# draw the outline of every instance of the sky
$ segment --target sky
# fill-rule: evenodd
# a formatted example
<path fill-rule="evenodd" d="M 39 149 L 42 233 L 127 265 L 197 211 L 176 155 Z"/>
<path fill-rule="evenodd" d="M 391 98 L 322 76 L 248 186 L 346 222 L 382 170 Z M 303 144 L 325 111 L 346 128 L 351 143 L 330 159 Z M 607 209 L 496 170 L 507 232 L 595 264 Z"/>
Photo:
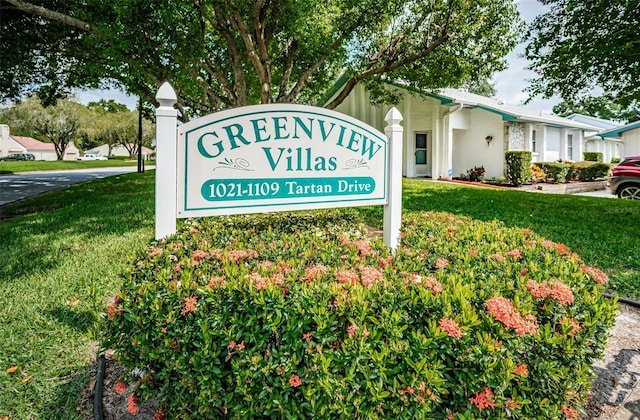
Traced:
<path fill-rule="evenodd" d="M 535 72 L 526 69 L 528 61 L 523 58 L 525 44 L 521 42 L 512 52 L 507 55 L 508 69 L 494 75 L 493 79 L 497 92 L 496 96 L 506 103 L 514 105 L 522 105 L 529 95 L 523 91 L 528 85 L 528 80 L 535 77 Z M 125 104 L 131 109 L 135 109 L 137 105 L 137 97 L 129 96 L 118 90 L 108 90 L 106 91 L 87 91 L 78 93 L 79 100 L 84 104 L 102 99 L 113 99 L 117 102 Z M 526 23 L 532 22 L 536 15 L 544 11 L 544 6 L 537 0 L 518 0 L 518 6 L 521 16 Z M 536 96 L 526 107 L 551 113 L 553 106 L 561 102 L 560 97 L 553 97 L 547 100 Z"/>

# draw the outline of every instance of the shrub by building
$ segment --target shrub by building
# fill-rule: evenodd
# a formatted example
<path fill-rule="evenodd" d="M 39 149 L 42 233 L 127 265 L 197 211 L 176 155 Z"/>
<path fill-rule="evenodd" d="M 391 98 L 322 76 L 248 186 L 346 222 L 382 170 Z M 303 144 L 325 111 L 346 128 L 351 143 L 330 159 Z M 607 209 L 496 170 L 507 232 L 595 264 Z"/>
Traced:
<path fill-rule="evenodd" d="M 410 214 L 403 218 L 402 244 L 394 255 L 377 239 L 367 239 L 366 230 L 352 213 L 319 212 L 214 218 L 187 221 L 179 234 L 153 244 L 136 256 L 117 296 L 110 303 L 102 326 L 104 347 L 114 349 L 122 365 L 138 372 L 136 398 L 156 397 L 167 418 L 506 418 L 575 418 L 589 391 L 592 361 L 601 357 L 609 328 L 614 322 L 615 304 L 601 296 L 604 273 L 583 263 L 567 246 L 550 242 L 526 229 L 507 228 L 498 222 L 483 222 L 441 213 Z"/>

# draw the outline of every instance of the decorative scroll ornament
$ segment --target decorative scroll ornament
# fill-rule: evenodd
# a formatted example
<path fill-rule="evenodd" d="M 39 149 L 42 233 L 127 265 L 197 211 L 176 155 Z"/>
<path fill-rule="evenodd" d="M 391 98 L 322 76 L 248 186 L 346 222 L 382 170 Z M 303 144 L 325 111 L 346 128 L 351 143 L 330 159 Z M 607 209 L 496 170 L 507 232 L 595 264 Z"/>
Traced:
<path fill-rule="evenodd" d="M 222 161 L 218 162 L 219 166 L 213 168 L 213 172 L 217 169 L 232 169 L 244 171 L 255 171 L 249 168 L 250 164 L 246 159 L 242 158 L 230 159 L 232 158 L 226 158 Z"/>
<path fill-rule="evenodd" d="M 364 168 L 370 169 L 371 168 L 367 165 L 368 161 L 361 159 L 355 160 L 357 159 L 350 159 L 345 163 L 345 167 L 342 169 L 353 169 L 365 167 Z"/>

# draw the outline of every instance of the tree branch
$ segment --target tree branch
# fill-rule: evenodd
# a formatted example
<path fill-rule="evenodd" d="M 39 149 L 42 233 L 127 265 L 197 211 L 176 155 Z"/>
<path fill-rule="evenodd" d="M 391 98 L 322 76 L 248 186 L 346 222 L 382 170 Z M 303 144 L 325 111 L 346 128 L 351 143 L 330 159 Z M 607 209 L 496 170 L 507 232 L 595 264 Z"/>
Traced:
<path fill-rule="evenodd" d="M 58 21 L 62 23 L 82 30 L 90 33 L 92 28 L 90 24 L 62 13 L 57 12 L 20 0 L 3 0 L 12 5 L 23 12 L 42 17 L 48 20 Z"/>

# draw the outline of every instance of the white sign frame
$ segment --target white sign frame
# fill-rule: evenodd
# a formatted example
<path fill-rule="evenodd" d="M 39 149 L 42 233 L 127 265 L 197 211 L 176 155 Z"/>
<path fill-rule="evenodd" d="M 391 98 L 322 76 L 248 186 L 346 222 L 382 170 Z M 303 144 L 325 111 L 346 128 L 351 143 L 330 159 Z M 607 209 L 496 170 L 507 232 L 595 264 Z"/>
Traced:
<path fill-rule="evenodd" d="M 328 109 L 292 104 L 257 105 L 226 110 L 177 126 L 176 96 L 171 85 L 164 83 L 155 97 L 161 105 L 157 108 L 156 141 L 156 240 L 176 232 L 176 218 L 371 205 L 385 205 L 383 241 L 394 250 L 399 242 L 401 210 L 402 132 L 400 113 L 394 107 L 387 113 L 385 134 L 354 118 Z"/>

